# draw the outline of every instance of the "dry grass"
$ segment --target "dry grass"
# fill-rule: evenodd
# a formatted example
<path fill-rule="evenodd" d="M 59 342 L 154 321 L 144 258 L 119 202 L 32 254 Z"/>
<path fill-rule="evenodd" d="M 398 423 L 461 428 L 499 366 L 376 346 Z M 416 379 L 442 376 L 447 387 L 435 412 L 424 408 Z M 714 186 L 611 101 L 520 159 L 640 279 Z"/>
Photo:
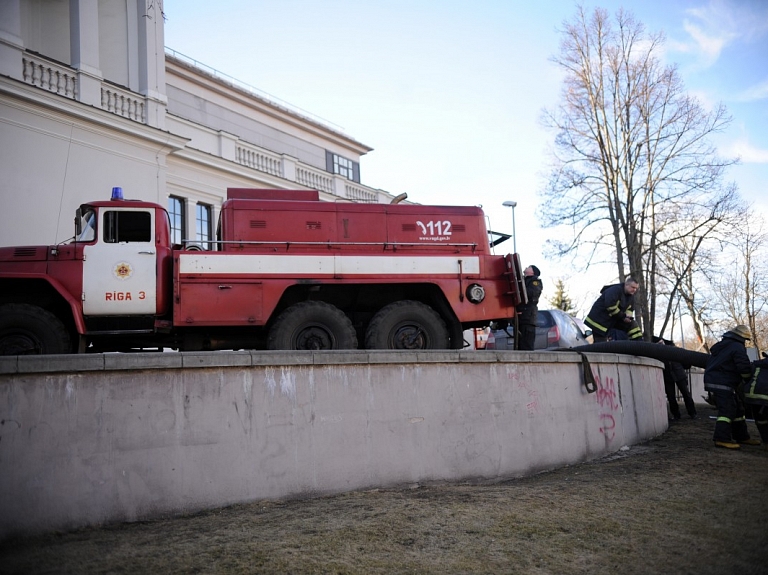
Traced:
<path fill-rule="evenodd" d="M 748 446 L 737 452 L 714 449 L 710 438 L 713 426 L 707 406 L 701 406 L 702 420 L 675 422 L 666 434 L 616 457 L 493 485 L 438 485 L 407 489 L 378 490 L 310 500 L 256 502 L 174 519 L 118 525 L 0 543 L 0 573 L 42 574 L 199 573 L 326 573 L 343 574 L 408 573 L 643 574 L 649 573 L 758 575 L 768 573 L 768 450 Z"/>

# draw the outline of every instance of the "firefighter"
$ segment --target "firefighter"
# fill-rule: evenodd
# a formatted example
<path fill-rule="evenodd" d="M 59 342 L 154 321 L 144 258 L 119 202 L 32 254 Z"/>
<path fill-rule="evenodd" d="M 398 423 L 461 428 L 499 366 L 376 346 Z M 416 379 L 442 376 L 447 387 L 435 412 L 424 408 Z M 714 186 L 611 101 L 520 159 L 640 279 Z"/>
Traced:
<path fill-rule="evenodd" d="M 764 352 L 762 356 L 765 358 L 753 363 L 754 373 L 751 379 L 746 386 L 745 393 L 745 402 L 751 406 L 755 422 L 762 441 L 766 448 L 768 448 L 768 354 Z"/>
<path fill-rule="evenodd" d="M 761 441 L 750 438 L 747 427 L 743 400 L 744 394 L 744 385 L 751 377 L 752 367 L 745 348 L 745 341 L 752 338 L 749 329 L 743 325 L 738 325 L 723 335 L 722 339 L 712 347 L 703 378 L 705 390 L 712 393 L 718 411 L 713 440 L 716 447 L 731 449 L 740 449 L 740 444 L 759 445 Z"/>
<path fill-rule="evenodd" d="M 679 420 L 681 416 L 680 408 L 675 395 L 678 389 L 682 397 L 688 414 L 691 419 L 696 419 L 697 415 L 694 401 L 691 395 L 688 383 L 688 377 L 686 371 L 690 366 L 684 366 L 680 363 L 675 361 L 664 361 L 664 372 L 663 372 L 665 391 L 668 401 L 670 411 L 674 420 Z M 675 346 L 674 342 L 654 335 L 653 342 L 659 344 L 671 346 Z"/>
<path fill-rule="evenodd" d="M 518 318 L 518 331 L 520 335 L 519 342 L 517 350 L 534 350 L 538 307 L 538 303 L 543 287 L 540 277 L 540 271 L 538 267 L 533 264 L 524 269 L 524 279 L 528 302 L 517 306 L 516 311 Z"/>
<path fill-rule="evenodd" d="M 600 296 L 593 305 L 584 322 L 592 328 L 595 343 L 610 340 L 609 331 L 616 330 L 626 333 L 628 339 L 637 340 L 642 338 L 642 332 L 634 318 L 634 295 L 639 285 L 637 281 L 631 277 L 626 277 L 626 282 L 602 287 Z"/>

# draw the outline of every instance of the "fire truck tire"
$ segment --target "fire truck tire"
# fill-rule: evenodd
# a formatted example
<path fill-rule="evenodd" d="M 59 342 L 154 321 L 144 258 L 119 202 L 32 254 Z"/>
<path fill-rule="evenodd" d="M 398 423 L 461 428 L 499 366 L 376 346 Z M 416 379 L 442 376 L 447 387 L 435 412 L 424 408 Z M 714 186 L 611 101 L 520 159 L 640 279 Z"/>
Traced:
<path fill-rule="evenodd" d="M 358 344 L 355 329 L 350 319 L 338 308 L 328 303 L 317 301 L 309 301 L 296 304 L 288 308 L 280 314 L 269 331 L 267 342 L 267 348 L 273 350 L 319 350 L 342 349 L 356 349 Z"/>
<path fill-rule="evenodd" d="M 389 304 L 383 308 L 373 317 L 366 331 L 365 342 L 367 349 L 448 349 L 450 345 L 450 337 L 445 323 L 438 313 L 429 306 L 421 302 L 405 300 Z"/>
<path fill-rule="evenodd" d="M 35 305 L 25 304 L 5 304 L 0 307 L 0 355 L 21 355 L 62 354 L 71 353 L 71 342 L 69 333 L 63 323 L 52 313 Z"/>

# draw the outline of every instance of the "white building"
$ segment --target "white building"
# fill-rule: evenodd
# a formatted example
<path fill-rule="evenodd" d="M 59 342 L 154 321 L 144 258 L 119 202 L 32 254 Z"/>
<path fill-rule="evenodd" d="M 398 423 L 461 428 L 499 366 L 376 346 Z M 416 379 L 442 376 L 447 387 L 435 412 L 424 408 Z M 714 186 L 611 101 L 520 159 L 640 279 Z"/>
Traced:
<path fill-rule="evenodd" d="M 160 0 L 0 0 L 0 199 L 0 245 L 51 244 L 67 240 L 74 234 L 73 213 L 81 202 L 108 197 L 113 186 L 123 187 L 125 197 L 153 201 L 169 207 L 177 238 L 204 241 L 212 237 L 219 208 L 229 187 L 317 189 L 324 200 L 390 203 L 393 195 L 360 184 L 359 161 L 371 148 L 317 119 L 267 98 L 225 76 L 164 48 L 164 21 Z"/>

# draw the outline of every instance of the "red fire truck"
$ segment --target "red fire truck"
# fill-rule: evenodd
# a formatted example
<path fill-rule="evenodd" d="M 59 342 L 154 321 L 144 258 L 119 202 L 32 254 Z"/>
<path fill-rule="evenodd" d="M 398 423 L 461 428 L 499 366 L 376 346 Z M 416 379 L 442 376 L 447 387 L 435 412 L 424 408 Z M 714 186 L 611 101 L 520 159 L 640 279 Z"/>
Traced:
<path fill-rule="evenodd" d="M 170 348 L 180 350 L 253 349 L 311 350 L 344 349 L 462 349 L 463 330 L 513 318 L 515 306 L 526 296 L 518 255 L 493 256 L 482 209 L 475 207 L 320 202 L 317 191 L 230 189 L 221 209 L 215 241 L 208 245 L 172 244 L 169 216 L 163 206 L 143 201 L 123 200 L 121 188 L 114 188 L 112 199 L 82 204 L 76 211 L 74 239 L 56 246 L 0 247 L 0 355 L 74 353 Z"/>

